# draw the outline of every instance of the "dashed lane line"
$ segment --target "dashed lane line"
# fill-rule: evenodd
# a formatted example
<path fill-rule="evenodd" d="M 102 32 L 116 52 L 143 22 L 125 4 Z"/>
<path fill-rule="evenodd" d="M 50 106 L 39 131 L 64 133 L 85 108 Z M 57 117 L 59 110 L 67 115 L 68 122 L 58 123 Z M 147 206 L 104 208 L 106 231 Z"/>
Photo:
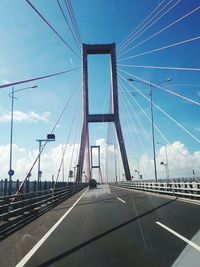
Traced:
<path fill-rule="evenodd" d="M 183 236 L 170 228 L 163 224 L 159 222 L 156 222 L 156 224 L 157 224 L 163 228 L 176 236 L 191 246 L 197 250 L 200 251 L 200 246 L 199 246 L 193 242 Z"/>
<path fill-rule="evenodd" d="M 118 200 L 124 203 L 125 203 L 127 202 L 122 199 L 118 197 L 116 197 Z"/>
<path fill-rule="evenodd" d="M 189 199 L 184 198 L 175 196 L 168 195 L 164 195 L 152 192 L 145 191 L 141 191 L 136 189 L 126 188 L 123 187 L 111 186 L 117 189 L 122 189 L 138 193 L 143 194 L 151 195 L 156 197 L 168 199 L 176 199 L 176 201 L 184 202 L 187 203 L 196 205 L 200 206 L 200 202 L 199 200 Z"/>

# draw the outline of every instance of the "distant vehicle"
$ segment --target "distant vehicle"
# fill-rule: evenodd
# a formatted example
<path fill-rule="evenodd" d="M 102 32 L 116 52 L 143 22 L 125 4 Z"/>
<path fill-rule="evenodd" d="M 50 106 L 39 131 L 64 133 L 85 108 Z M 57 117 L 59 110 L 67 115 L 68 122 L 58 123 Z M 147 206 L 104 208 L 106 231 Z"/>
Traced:
<path fill-rule="evenodd" d="M 89 182 L 89 188 L 92 189 L 97 188 L 97 181 L 94 179 L 90 179 Z"/>

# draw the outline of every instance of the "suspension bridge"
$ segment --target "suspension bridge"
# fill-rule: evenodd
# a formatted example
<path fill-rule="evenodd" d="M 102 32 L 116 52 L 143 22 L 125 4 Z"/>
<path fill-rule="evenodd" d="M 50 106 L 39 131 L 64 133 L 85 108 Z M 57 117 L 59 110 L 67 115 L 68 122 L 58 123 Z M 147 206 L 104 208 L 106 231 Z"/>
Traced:
<path fill-rule="evenodd" d="M 198 1 L 171 0 L 155 1 L 137 1 L 137 7 L 128 1 L 122 5 L 119 1 L 101 4 L 77 3 L 80 1 L 58 0 L 48 3 L 26 0 L 11 5 L 8 1 L 3 1 L 0 14 L 5 22 L 0 28 L 3 38 L 2 50 L 5 54 L 0 65 L 2 106 L 0 106 L 0 119 L 2 135 L 0 162 L 1 166 L 0 197 L 0 266 L 167 266 L 199 266 L 200 258 L 200 226 L 199 222 L 200 210 L 200 150 L 199 109 L 200 103 L 198 54 L 200 37 L 197 25 L 200 21 L 200 6 Z M 97 189 L 91 189 L 88 185 L 91 179 L 97 180 Z M 17 43 L 9 46 L 5 40 L 9 37 Z M 10 19 L 4 15 L 7 9 L 12 15 Z"/>

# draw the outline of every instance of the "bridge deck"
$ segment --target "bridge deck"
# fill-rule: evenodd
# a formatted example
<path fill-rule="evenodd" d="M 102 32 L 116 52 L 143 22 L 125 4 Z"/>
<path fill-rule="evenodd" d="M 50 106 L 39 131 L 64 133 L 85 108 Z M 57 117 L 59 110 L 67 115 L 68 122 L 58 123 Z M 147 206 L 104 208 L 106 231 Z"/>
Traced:
<path fill-rule="evenodd" d="M 88 190 L 78 203 L 44 242 L 34 253 L 27 262 L 25 266 L 99 266 L 123 266 L 173 266 L 176 260 L 176 266 L 198 266 L 200 259 L 200 251 L 192 247 L 175 235 L 171 233 L 156 223 L 159 222 L 200 246 L 200 235 L 199 231 L 200 211 L 200 206 L 176 200 L 175 198 L 170 197 L 156 196 L 151 194 L 122 189 L 106 185 L 100 185 L 96 190 Z M 4 255 L 0 260 L 0 266 L 15 266 L 41 238 L 71 206 L 85 190 L 70 199 L 66 201 L 54 209 L 1 242 L 0 255 Z"/>

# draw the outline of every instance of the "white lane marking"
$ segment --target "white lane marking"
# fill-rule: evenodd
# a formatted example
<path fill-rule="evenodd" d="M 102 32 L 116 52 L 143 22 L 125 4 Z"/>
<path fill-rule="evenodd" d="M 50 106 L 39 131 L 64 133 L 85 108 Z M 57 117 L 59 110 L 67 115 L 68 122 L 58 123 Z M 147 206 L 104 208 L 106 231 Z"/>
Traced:
<path fill-rule="evenodd" d="M 200 255 L 199 251 L 196 250 L 188 244 L 187 245 L 178 257 L 171 267 L 193 267 L 191 266 L 195 267 L 199 266 L 200 260 Z M 192 237 L 191 241 L 197 244 L 200 244 L 200 230 Z"/>
<path fill-rule="evenodd" d="M 72 206 L 57 222 L 36 244 L 24 257 L 15 267 L 23 267 L 29 260 L 40 247 L 52 233 L 59 225 L 64 219 L 71 211 L 76 205 L 88 190 L 88 188 L 76 201 Z"/>
<path fill-rule="evenodd" d="M 118 200 L 124 203 L 125 203 L 127 202 L 122 199 L 118 197 L 116 197 Z"/>
<path fill-rule="evenodd" d="M 183 202 L 196 205 L 200 206 L 200 200 L 188 199 L 187 199 L 180 197 L 173 196 L 167 195 L 163 195 L 156 193 L 146 191 L 142 191 L 135 189 L 126 188 L 114 186 L 111 186 L 116 188 L 119 189 L 119 188 L 122 189 L 130 191 L 133 191 L 141 194 L 145 194 L 152 195 L 156 197 L 168 199 L 173 199 L 177 201 Z"/>
<path fill-rule="evenodd" d="M 156 224 L 157 224 L 165 229 L 171 233 L 178 237 L 185 242 L 197 250 L 200 251 L 200 246 L 199 246 L 193 242 L 186 238 L 170 228 L 159 222 L 156 222 Z"/>

